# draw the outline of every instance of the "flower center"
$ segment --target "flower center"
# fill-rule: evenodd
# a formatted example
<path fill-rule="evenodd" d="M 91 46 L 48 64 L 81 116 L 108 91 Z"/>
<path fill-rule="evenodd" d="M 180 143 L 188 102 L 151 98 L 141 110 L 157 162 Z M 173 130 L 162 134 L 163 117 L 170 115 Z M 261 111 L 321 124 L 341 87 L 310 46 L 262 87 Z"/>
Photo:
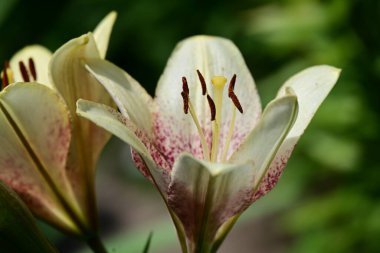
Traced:
<path fill-rule="evenodd" d="M 34 61 L 32 58 L 29 58 L 27 66 L 23 61 L 19 61 L 19 70 L 22 78 L 24 82 L 36 81 L 37 79 L 37 74 Z M 4 64 L 4 69 L 2 73 L 1 72 L 2 84 L 2 89 L 3 89 L 11 83 L 15 82 L 14 77 L 14 73 L 12 69 L 11 69 L 8 61 L 7 60 Z"/>
<path fill-rule="evenodd" d="M 226 77 L 222 76 L 214 76 L 211 80 L 214 95 L 213 98 L 208 94 L 206 82 L 202 74 L 197 69 L 197 74 L 202 87 L 202 95 L 205 96 L 209 105 L 211 113 L 212 131 L 212 137 L 211 152 L 209 147 L 207 144 L 205 136 L 195 112 L 194 107 L 190 101 L 188 84 L 186 77 L 182 77 L 182 90 L 181 94 L 184 104 L 184 113 L 187 114 L 189 112 L 198 131 L 203 152 L 204 159 L 209 161 L 216 162 L 218 158 L 218 154 L 220 149 L 220 130 L 222 123 L 223 93 L 225 85 L 227 81 Z M 236 116 L 236 109 L 238 109 L 240 113 L 244 113 L 242 107 L 234 91 L 236 80 L 236 74 L 234 74 L 230 81 L 228 91 L 228 97 L 230 98 L 231 104 L 232 115 L 224 147 L 221 154 L 221 162 L 225 162 L 227 158 L 227 154 L 233 134 Z"/>

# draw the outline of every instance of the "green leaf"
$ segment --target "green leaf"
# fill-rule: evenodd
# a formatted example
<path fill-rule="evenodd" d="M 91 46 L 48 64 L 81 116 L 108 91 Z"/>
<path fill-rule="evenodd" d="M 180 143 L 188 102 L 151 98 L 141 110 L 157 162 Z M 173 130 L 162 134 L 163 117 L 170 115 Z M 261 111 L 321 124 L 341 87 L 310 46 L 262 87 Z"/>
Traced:
<path fill-rule="evenodd" d="M 33 217 L 31 213 L 15 193 L 11 190 L 0 180 L 0 251 L 4 253 L 36 253 L 34 252 L 43 253 L 57 253 L 57 252 L 40 231 L 37 227 Z"/>
<path fill-rule="evenodd" d="M 153 234 L 153 232 L 150 232 L 146 243 L 144 248 L 143 253 L 148 253 L 149 251 L 150 246 Z"/>

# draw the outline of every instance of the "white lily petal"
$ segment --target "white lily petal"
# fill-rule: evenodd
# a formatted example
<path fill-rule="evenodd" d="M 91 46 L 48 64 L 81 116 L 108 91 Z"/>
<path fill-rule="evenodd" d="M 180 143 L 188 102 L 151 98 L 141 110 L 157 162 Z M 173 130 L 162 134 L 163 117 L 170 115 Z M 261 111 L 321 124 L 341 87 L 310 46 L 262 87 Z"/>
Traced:
<path fill-rule="evenodd" d="M 144 134 L 130 121 L 112 108 L 104 105 L 80 99 L 77 103 L 77 114 L 89 120 L 113 134 L 128 144 L 141 156 L 149 170 L 150 174 L 160 191 L 165 195 L 168 185 L 166 171 L 170 169 L 159 153 L 151 144 Z"/>
<path fill-rule="evenodd" d="M 58 49 L 54 54 L 50 62 L 49 66 L 51 78 L 56 88 L 65 100 L 72 116 L 73 136 L 67 164 L 69 173 L 70 181 L 77 182 L 81 182 L 75 189 L 75 193 L 81 201 L 82 209 L 86 210 L 87 217 L 92 217 L 93 224 L 95 224 L 95 219 L 93 210 L 95 208 L 95 195 L 94 191 L 95 171 L 97 161 L 101 151 L 109 139 L 111 135 L 107 132 L 85 119 L 78 117 L 76 113 L 76 103 L 79 98 L 82 98 L 108 105 L 113 105 L 112 99 L 107 93 L 103 86 L 85 69 L 84 60 L 91 58 L 100 58 L 95 41 L 91 33 L 79 37 L 71 40 Z"/>
<path fill-rule="evenodd" d="M 295 124 L 287 137 L 288 138 L 300 137 L 316 112 L 320 105 L 329 93 L 336 83 L 339 77 L 341 70 L 334 67 L 325 65 L 321 65 L 308 68 L 300 72 L 289 79 L 285 83 L 279 90 L 277 97 L 281 97 L 287 94 L 286 88 L 290 87 L 298 98 L 299 108 L 299 114 Z"/>
<path fill-rule="evenodd" d="M 296 144 L 319 107 L 328 94 L 334 86 L 337 81 L 340 74 L 340 70 L 334 67 L 325 65 L 321 65 L 308 68 L 291 77 L 281 88 L 278 93 L 277 97 L 281 97 L 284 96 L 289 88 L 295 93 L 298 99 L 299 109 L 298 116 L 292 128 L 285 139 L 270 166 L 270 168 L 267 174 L 264 178 L 256 195 L 256 199 L 262 196 L 273 188 L 277 182 Z"/>
<path fill-rule="evenodd" d="M 75 145 L 71 145 L 73 150 L 69 154 L 79 157 L 72 158 L 77 161 L 72 164 L 78 164 L 78 160 L 85 159 L 84 163 L 79 165 L 87 168 L 91 171 L 95 169 L 95 165 L 100 152 L 108 140 L 110 135 L 90 122 L 81 118 L 76 115 L 76 101 L 80 98 L 98 102 L 107 105 L 113 105 L 112 99 L 107 93 L 103 86 L 99 84 L 97 80 L 85 69 L 85 59 L 100 58 L 94 39 L 91 33 L 79 37 L 74 39 L 65 44 L 55 52 L 49 66 L 51 74 L 51 78 L 56 88 L 64 98 L 72 115 L 74 124 L 73 132 Z"/>
<path fill-rule="evenodd" d="M 106 96 L 106 100 L 102 99 L 104 95 L 105 90 L 87 71 L 84 66 L 85 65 L 84 61 L 87 59 L 96 58 L 100 58 L 93 35 L 90 33 L 71 40 L 58 49 L 54 54 L 49 65 L 50 77 L 55 85 L 57 90 L 59 91 L 66 101 L 71 112 L 75 117 L 76 104 L 75 104 L 78 98 L 82 98 L 97 101 L 105 104 L 109 104 L 110 97 Z"/>
<path fill-rule="evenodd" d="M 93 33 L 96 44 L 100 54 L 100 56 L 103 60 L 105 58 L 108 47 L 109 41 L 113 26 L 115 22 L 117 15 L 116 11 L 112 11 L 98 24 Z"/>
<path fill-rule="evenodd" d="M 86 67 L 90 72 L 107 90 L 114 100 L 122 114 L 126 117 L 130 118 L 131 120 L 137 127 L 143 129 L 151 138 L 152 132 L 152 122 L 150 106 L 152 105 L 152 99 L 143 87 L 133 78 L 117 66 L 105 60 L 97 59 L 90 59 L 86 61 Z"/>
<path fill-rule="evenodd" d="M 230 153 L 235 149 L 241 141 L 252 129 L 261 113 L 261 107 L 254 81 L 247 67 L 241 54 L 235 45 L 229 40 L 217 37 L 205 36 L 194 36 L 179 43 L 173 52 L 159 81 L 156 92 L 159 117 L 156 120 L 156 136 L 162 140 L 162 150 L 168 150 L 172 161 L 183 151 L 187 151 L 202 159 L 202 151 L 197 131 L 189 115 L 185 115 L 183 111 L 183 104 L 181 96 L 182 86 L 181 78 L 185 76 L 188 81 L 191 101 L 209 142 L 211 138 L 211 131 L 210 110 L 206 97 L 202 95 L 202 89 L 196 72 L 198 68 L 205 78 L 209 94 L 214 94 L 210 79 L 216 75 L 222 75 L 229 79 L 236 73 L 237 79 L 235 92 L 245 111 L 244 116 L 239 113 L 236 118 L 236 126 L 230 147 Z M 228 88 L 228 83 L 224 89 L 222 117 L 221 136 L 227 136 L 229 122 L 232 117 L 232 104 L 227 94 Z M 224 146 L 224 138 L 221 138 L 220 146 Z"/>
<path fill-rule="evenodd" d="M 275 155 L 286 136 L 287 135 L 296 119 L 298 110 L 297 101 L 297 97 L 288 95 L 274 100 L 266 107 L 260 120 L 252 132 L 248 136 L 246 140 L 239 147 L 229 160 L 230 163 L 242 162 L 250 160 L 254 162 L 257 176 L 255 181 L 254 188 L 255 188 L 268 168 Z"/>
<path fill-rule="evenodd" d="M 48 75 L 48 65 L 51 58 L 52 54 L 48 49 L 42 46 L 38 45 L 32 45 L 23 48 L 14 55 L 11 59 L 9 63 L 13 74 L 14 82 L 24 82 L 19 66 L 19 62 L 23 62 L 27 68 L 28 74 L 29 72 L 30 81 L 35 81 L 48 86 L 52 88 L 53 86 L 50 81 Z M 36 72 L 37 80 L 33 80 L 29 64 L 29 59 L 33 59 Z"/>
<path fill-rule="evenodd" d="M 200 247 L 201 242 L 199 237 L 203 235 L 204 244 L 210 244 L 213 240 L 218 228 L 231 217 L 241 212 L 249 205 L 253 191 L 252 186 L 254 179 L 254 171 L 252 162 L 248 162 L 240 164 L 228 164 L 212 163 L 199 160 L 188 154 L 184 153 L 179 156 L 174 165 L 168 195 L 168 205 L 176 214 L 183 224 L 188 238 Z"/>
<path fill-rule="evenodd" d="M 43 85 L 34 83 L 18 83 L 9 86 L 0 93 L 0 142 L 0 178 L 17 191 L 26 202 L 31 210 L 37 215 L 61 228 L 74 232 L 78 229 L 69 216 L 58 195 L 62 196 L 76 213 L 82 216 L 77 203 L 67 176 L 66 165 L 66 160 L 70 144 L 71 132 L 68 109 L 60 96 L 51 89 Z"/>

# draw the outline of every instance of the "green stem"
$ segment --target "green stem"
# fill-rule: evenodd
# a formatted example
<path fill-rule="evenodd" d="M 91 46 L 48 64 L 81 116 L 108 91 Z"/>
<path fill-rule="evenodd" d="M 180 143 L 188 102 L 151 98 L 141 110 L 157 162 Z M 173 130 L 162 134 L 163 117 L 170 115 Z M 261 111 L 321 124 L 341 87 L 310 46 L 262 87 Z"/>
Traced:
<path fill-rule="evenodd" d="M 234 225 L 240 216 L 240 214 L 239 214 L 237 215 L 236 215 L 223 226 L 225 226 L 221 235 L 218 237 L 216 239 L 213 243 L 211 249 L 210 253 L 216 253 L 219 248 Z"/>
<path fill-rule="evenodd" d="M 95 234 L 87 239 L 87 243 L 90 248 L 91 248 L 94 253 L 108 253 L 105 247 L 100 239 L 99 235 L 97 234 Z"/>
<path fill-rule="evenodd" d="M 214 182 L 212 178 L 211 178 L 208 185 L 205 201 L 205 205 L 202 216 L 201 221 L 200 231 L 199 232 L 198 239 L 196 242 L 194 253 L 209 253 L 211 248 L 210 249 L 211 246 L 209 242 L 210 240 L 208 233 L 209 233 L 208 228 L 209 223 L 211 206 L 212 196 L 213 191 L 212 189 L 214 186 Z"/>

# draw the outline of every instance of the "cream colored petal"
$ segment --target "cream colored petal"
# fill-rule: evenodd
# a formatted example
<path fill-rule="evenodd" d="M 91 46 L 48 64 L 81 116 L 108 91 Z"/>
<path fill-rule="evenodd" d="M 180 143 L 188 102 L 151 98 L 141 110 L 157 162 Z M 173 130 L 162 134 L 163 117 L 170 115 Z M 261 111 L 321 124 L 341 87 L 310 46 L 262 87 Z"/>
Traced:
<path fill-rule="evenodd" d="M 264 111 L 262 116 L 255 128 L 248 136 L 246 140 L 239 146 L 237 150 L 232 156 L 228 162 L 233 163 L 248 161 L 252 161 L 255 165 L 256 173 L 256 179 L 252 187 L 255 188 L 266 172 L 277 151 L 296 120 L 298 108 L 297 103 L 297 97 L 290 95 L 288 95 L 275 100 L 268 104 Z"/>
<path fill-rule="evenodd" d="M 148 135 L 150 138 L 152 135 L 152 120 L 150 106 L 152 106 L 152 99 L 150 96 L 140 84 L 124 71 L 113 64 L 107 61 L 99 59 L 90 59 L 86 61 L 86 67 L 90 72 L 107 90 L 123 115 L 131 120 L 138 128 L 143 129 Z"/>
<path fill-rule="evenodd" d="M 280 89 L 277 96 L 279 98 L 286 94 L 286 90 L 290 87 L 297 97 L 299 105 L 299 113 L 294 125 L 286 137 L 270 166 L 269 170 L 262 182 L 256 195 L 256 199 L 262 196 L 273 188 L 277 182 L 293 150 L 293 149 L 319 107 L 337 81 L 340 74 L 340 70 L 334 67 L 325 65 L 321 65 L 308 68 L 291 77 Z"/>
<path fill-rule="evenodd" d="M 168 195 L 168 204 L 183 224 L 190 244 L 199 250 L 193 252 L 210 252 L 209 250 L 219 227 L 231 217 L 241 212 L 249 206 L 253 192 L 252 185 L 254 181 L 254 171 L 252 162 L 237 164 L 230 164 L 212 163 L 199 160 L 188 154 L 181 154 L 176 161 L 172 173 L 172 177 Z"/>
<path fill-rule="evenodd" d="M 14 55 L 11 59 L 9 63 L 12 71 L 15 82 L 21 82 L 28 81 L 23 79 L 19 65 L 22 61 L 27 69 L 29 81 L 35 81 L 48 86 L 53 87 L 49 79 L 48 74 L 48 65 L 51 58 L 52 54 L 48 49 L 42 46 L 38 45 L 32 45 L 23 48 Z M 34 80 L 32 73 L 32 68 L 29 62 L 31 58 L 33 61 L 37 79 Z"/>
<path fill-rule="evenodd" d="M 299 108 L 299 115 L 294 126 L 288 135 L 286 139 L 301 136 L 320 105 L 337 82 L 341 70 L 331 66 L 322 65 L 308 68 L 291 77 L 279 90 L 277 97 L 281 97 L 286 94 L 286 90 L 289 86 L 298 98 Z"/>
<path fill-rule="evenodd" d="M 131 146 L 141 156 L 149 170 L 152 178 L 159 189 L 164 194 L 166 194 L 168 184 L 167 171 L 170 169 L 159 153 L 144 135 L 133 123 L 110 107 L 85 100 L 78 100 L 77 107 L 77 114 L 93 122 L 116 136 Z"/>
<path fill-rule="evenodd" d="M 223 75 L 229 80 L 235 73 L 237 77 L 235 92 L 241 103 L 245 114 L 238 113 L 236 120 L 236 126 L 229 153 L 230 154 L 253 128 L 261 112 L 261 108 L 254 81 L 247 67 L 241 54 L 235 45 L 229 40 L 217 37 L 205 36 L 194 36 L 179 43 L 174 50 L 160 79 L 156 91 L 158 110 L 158 117 L 156 121 L 156 134 L 161 142 L 162 150 L 167 150 L 168 155 L 173 159 L 183 151 L 187 151 L 199 158 L 203 157 L 198 134 L 190 115 L 185 115 L 183 111 L 183 103 L 181 95 L 182 87 L 181 77 L 185 76 L 188 81 L 190 93 L 190 99 L 196 109 L 196 113 L 205 131 L 209 143 L 211 139 L 211 131 L 210 110 L 206 97 L 202 95 L 202 88 L 195 70 L 199 69 L 206 79 L 209 95 L 213 96 L 213 91 L 210 80 L 215 75 Z M 229 122 L 232 117 L 232 104 L 227 94 L 228 88 L 228 83 L 224 91 L 223 100 L 221 136 L 227 136 Z M 221 138 L 220 146 L 224 146 L 225 138 Z M 221 154 L 222 148 L 218 153 Z"/>
<path fill-rule="evenodd" d="M 73 123 L 73 136 L 67 165 L 70 172 L 69 176 L 71 181 L 80 182 L 77 188 L 75 188 L 76 194 L 81 201 L 81 206 L 86 212 L 88 217 L 91 217 L 92 224 L 96 224 L 95 205 L 95 195 L 94 191 L 95 169 L 96 163 L 101 151 L 106 143 L 110 138 L 110 134 L 95 125 L 88 120 L 78 117 L 76 113 L 76 100 L 82 98 L 108 105 L 112 105 L 112 100 L 104 88 L 85 68 L 84 61 L 91 58 L 100 58 L 93 36 L 89 33 L 66 43 L 54 53 L 49 66 L 51 78 L 56 88 L 64 98 L 67 104 L 71 114 Z"/>
<path fill-rule="evenodd" d="M 112 11 L 98 24 L 93 33 L 94 34 L 94 38 L 96 42 L 97 47 L 99 51 L 100 56 L 103 60 L 105 58 L 108 47 L 109 41 L 113 26 L 115 22 L 117 15 L 116 11 Z"/>
<path fill-rule="evenodd" d="M 80 213 L 68 179 L 65 167 L 71 137 L 71 133 L 68 110 L 60 96 L 51 89 L 37 83 L 17 83 L 6 88 L 0 95 L 0 179 L 4 181 L 19 193 L 32 211 L 43 219 L 61 228 L 75 233 L 79 231 L 61 203 L 63 198 L 74 212 Z"/>

